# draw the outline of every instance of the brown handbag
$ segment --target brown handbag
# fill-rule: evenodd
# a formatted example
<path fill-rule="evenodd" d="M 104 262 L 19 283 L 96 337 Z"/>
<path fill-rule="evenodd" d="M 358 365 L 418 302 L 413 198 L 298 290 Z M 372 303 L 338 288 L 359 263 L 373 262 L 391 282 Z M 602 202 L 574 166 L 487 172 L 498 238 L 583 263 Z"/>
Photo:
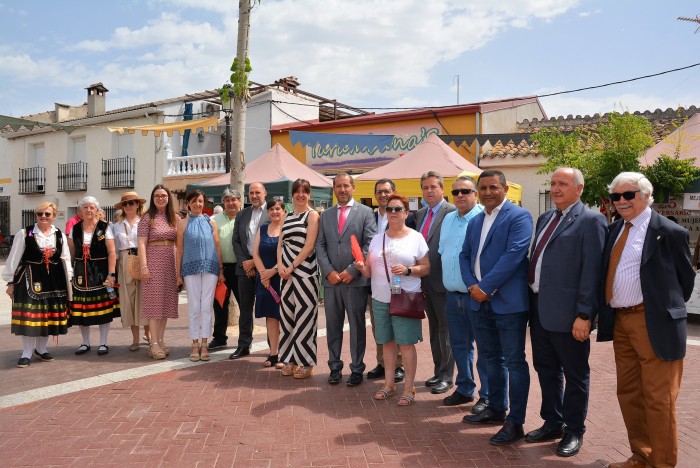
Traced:
<path fill-rule="evenodd" d="M 138 256 L 137 249 L 128 248 L 127 265 L 127 269 L 129 274 L 133 279 L 140 280 L 141 278 L 141 272 L 140 261 Z M 130 235 L 131 234 L 127 233 L 126 225 L 124 225 L 124 231 L 128 241 L 130 241 Z"/>
<path fill-rule="evenodd" d="M 424 304 L 424 296 L 422 292 L 409 292 L 401 289 L 401 293 L 397 294 L 392 293 L 389 308 L 389 316 L 402 317 L 412 319 L 425 319 Z M 387 281 L 391 288 L 391 281 L 386 263 L 385 246 L 386 234 L 384 234 L 382 247 L 383 259 Z"/>

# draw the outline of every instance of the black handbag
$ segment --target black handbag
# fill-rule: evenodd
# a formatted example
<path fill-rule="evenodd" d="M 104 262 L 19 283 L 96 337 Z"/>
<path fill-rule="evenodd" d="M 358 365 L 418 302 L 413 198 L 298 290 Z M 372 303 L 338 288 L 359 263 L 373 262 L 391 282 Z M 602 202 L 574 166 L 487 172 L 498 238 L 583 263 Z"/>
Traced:
<path fill-rule="evenodd" d="M 389 315 L 392 316 L 414 319 L 425 319 L 424 304 L 424 296 L 422 292 L 408 292 L 402 289 L 399 294 L 392 293 L 389 308 Z M 382 247 L 383 261 L 388 284 L 391 285 L 391 280 L 388 272 L 388 268 L 386 262 L 385 246 L 386 234 L 384 234 Z"/>

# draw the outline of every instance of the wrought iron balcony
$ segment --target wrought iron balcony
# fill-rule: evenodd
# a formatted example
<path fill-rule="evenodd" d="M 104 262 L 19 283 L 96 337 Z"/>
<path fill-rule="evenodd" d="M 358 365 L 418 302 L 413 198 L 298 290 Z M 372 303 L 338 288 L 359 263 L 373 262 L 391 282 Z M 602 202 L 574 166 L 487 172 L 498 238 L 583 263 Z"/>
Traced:
<path fill-rule="evenodd" d="M 46 178 L 45 173 L 46 171 L 44 167 L 36 167 L 19 169 L 19 194 L 45 194 L 45 182 Z"/>
<path fill-rule="evenodd" d="M 87 191 L 87 168 L 88 164 L 85 162 L 74 162 L 76 163 L 58 164 L 58 192 L 81 191 Z"/>
<path fill-rule="evenodd" d="M 102 159 L 102 170 L 101 189 L 134 188 L 135 170 L 135 159 L 127 156 L 123 158 Z"/>

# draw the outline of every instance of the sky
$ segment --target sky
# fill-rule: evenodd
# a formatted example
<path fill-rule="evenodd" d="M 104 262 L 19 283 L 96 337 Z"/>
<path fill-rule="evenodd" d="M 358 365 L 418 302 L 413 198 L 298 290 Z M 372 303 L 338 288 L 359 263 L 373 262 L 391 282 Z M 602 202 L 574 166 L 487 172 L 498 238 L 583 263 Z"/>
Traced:
<path fill-rule="evenodd" d="M 384 112 L 392 108 L 442 106 L 521 96 L 540 95 L 620 81 L 700 63 L 700 24 L 676 20 L 678 16 L 696 17 L 700 12 L 697 1 L 611 0 L 262 0 L 252 10 L 250 37 L 251 80 L 267 85 L 284 76 L 296 76 L 303 90 L 361 108 Z M 226 82 L 236 50 L 238 1 L 234 0 L 44 0 L 0 1 L 0 114 L 18 117 L 54 109 L 54 103 L 79 105 L 86 101 L 86 86 L 99 81 L 108 89 L 107 110 L 218 88 Z M 700 66 L 660 76 L 593 90 L 541 98 L 547 116 L 590 115 L 612 111 L 640 111 L 700 105 Z"/>

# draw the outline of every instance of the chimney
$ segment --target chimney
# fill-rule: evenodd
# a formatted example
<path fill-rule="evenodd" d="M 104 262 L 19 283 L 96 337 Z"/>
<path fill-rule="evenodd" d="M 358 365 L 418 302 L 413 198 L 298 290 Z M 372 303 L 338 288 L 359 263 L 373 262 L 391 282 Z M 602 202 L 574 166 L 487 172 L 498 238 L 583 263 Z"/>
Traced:
<path fill-rule="evenodd" d="M 97 115 L 104 114 L 106 110 L 106 94 L 108 91 L 101 82 L 93 84 L 86 88 L 88 92 L 87 103 L 87 116 L 90 117 Z"/>

